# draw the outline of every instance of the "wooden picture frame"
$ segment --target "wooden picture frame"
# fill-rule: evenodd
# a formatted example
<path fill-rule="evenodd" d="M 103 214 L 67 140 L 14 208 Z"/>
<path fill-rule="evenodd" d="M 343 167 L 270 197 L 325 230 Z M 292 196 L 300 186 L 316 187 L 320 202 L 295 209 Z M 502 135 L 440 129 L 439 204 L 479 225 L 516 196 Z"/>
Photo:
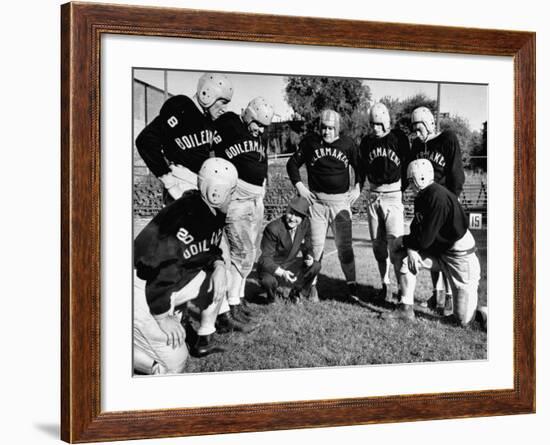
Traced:
<path fill-rule="evenodd" d="M 531 413 L 535 411 L 535 34 L 528 32 L 460 28 L 313 18 L 94 4 L 67 3 L 61 7 L 62 59 L 61 120 L 62 170 L 61 321 L 62 331 L 61 438 L 70 443 L 335 426 L 434 419 Z M 100 400 L 100 137 L 100 39 L 103 34 L 139 35 L 239 41 L 487 55 L 510 56 L 514 61 L 514 148 L 515 156 L 514 205 L 514 389 L 323 400 L 180 409 L 119 412 L 102 412 Z"/>

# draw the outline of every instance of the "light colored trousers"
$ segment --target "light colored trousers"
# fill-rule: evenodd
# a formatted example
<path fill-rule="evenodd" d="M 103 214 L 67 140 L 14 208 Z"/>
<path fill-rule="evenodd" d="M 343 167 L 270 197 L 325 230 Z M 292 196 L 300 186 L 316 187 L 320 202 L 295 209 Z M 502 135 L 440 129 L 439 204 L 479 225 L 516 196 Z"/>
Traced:
<path fill-rule="evenodd" d="M 309 209 L 310 214 L 311 234 L 313 256 L 316 261 L 320 261 L 323 254 L 328 228 L 331 227 L 334 237 L 340 263 L 347 282 L 355 282 L 355 268 L 354 253 L 352 245 L 352 225 L 350 201 L 350 197 L 349 193 L 337 194 L 315 193 L 315 197 L 312 204 Z"/>
<path fill-rule="evenodd" d="M 420 267 L 434 271 L 441 271 L 450 282 L 453 294 L 453 313 L 463 325 L 471 321 L 476 311 L 478 300 L 478 289 L 480 277 L 480 262 L 475 252 L 466 253 L 476 246 L 471 232 L 467 231 L 465 235 L 459 240 L 447 251 L 437 256 L 431 255 L 424 252 L 419 252 L 421 259 Z M 407 253 L 404 248 L 398 252 L 400 264 L 400 278 L 402 293 L 402 303 L 412 305 L 414 301 L 414 292 L 416 284 L 416 275 L 409 270 L 407 259 Z"/>
<path fill-rule="evenodd" d="M 402 194 L 400 190 L 389 192 L 379 192 L 370 190 L 368 194 L 367 199 L 367 210 L 369 229 L 374 255 L 377 262 L 382 282 L 386 285 L 390 283 L 389 275 L 390 263 L 396 264 L 396 258 L 393 257 L 393 244 L 396 238 L 402 236 L 404 232 L 404 207 L 402 201 Z"/>
<path fill-rule="evenodd" d="M 134 307 L 133 333 L 134 355 L 134 368 L 146 374 L 159 374 L 182 373 L 189 353 L 185 344 L 174 348 L 167 346 L 167 338 L 150 312 L 146 299 L 145 290 L 146 282 L 140 279 L 134 273 L 134 293 L 133 297 Z M 198 335 L 208 335 L 215 332 L 215 322 L 222 302 L 216 303 L 212 302 L 213 292 L 207 292 L 211 274 L 201 271 L 185 286 L 171 295 L 170 314 L 176 316 L 181 320 L 182 312 L 175 309 L 186 302 L 191 301 L 201 309 L 201 324 L 198 331 Z"/>
<path fill-rule="evenodd" d="M 239 304 L 241 298 L 244 294 L 244 289 L 247 277 L 251 272 L 257 256 L 257 240 L 261 232 L 264 214 L 264 205 L 263 200 L 266 189 L 262 186 L 256 186 L 239 180 L 228 209 L 226 220 L 225 232 L 228 242 L 231 261 L 230 275 L 231 281 L 228 299 L 230 304 Z"/>

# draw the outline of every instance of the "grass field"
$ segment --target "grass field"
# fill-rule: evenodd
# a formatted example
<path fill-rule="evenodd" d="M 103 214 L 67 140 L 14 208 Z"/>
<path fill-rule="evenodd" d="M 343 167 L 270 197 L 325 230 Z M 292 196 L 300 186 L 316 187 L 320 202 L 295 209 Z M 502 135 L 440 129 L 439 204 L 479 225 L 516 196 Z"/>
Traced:
<path fill-rule="evenodd" d="M 487 358 L 487 340 L 485 332 L 475 327 L 462 328 L 444 323 L 442 319 L 429 311 L 418 308 L 416 320 L 411 322 L 382 320 L 378 315 L 388 308 L 373 305 L 371 310 L 348 301 L 344 278 L 340 268 L 333 239 L 330 233 L 325 248 L 325 253 L 318 285 L 321 302 L 294 304 L 287 301 L 278 301 L 268 306 L 259 295 L 259 289 L 255 275 L 251 275 L 247 283 L 247 299 L 258 313 L 261 326 L 251 334 L 236 333 L 216 335 L 226 352 L 214 354 L 200 359 L 190 358 L 187 365 L 187 372 L 206 372 L 361 365 L 378 364 L 468 360 L 481 360 Z M 366 224 L 357 221 L 354 225 L 354 246 L 359 287 L 359 295 L 366 299 L 373 297 L 380 285 L 377 267 L 373 254 Z M 482 301 L 486 301 L 486 231 L 475 231 L 475 235 L 482 268 L 479 295 Z M 431 281 L 427 271 L 422 271 L 419 276 L 416 298 L 420 300 L 428 298 L 431 292 Z M 135 226 L 135 235 L 145 225 L 147 219 L 137 219 Z M 393 284 L 396 278 L 392 275 Z"/>

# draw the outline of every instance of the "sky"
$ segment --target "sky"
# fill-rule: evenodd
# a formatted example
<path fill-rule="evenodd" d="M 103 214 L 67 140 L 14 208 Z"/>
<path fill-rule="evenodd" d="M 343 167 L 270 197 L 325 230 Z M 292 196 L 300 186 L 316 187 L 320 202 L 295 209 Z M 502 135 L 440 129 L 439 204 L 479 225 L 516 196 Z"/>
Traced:
<path fill-rule="evenodd" d="M 245 108 L 249 101 L 257 96 L 263 96 L 273 107 L 276 115 L 275 120 L 287 120 L 292 114 L 292 110 L 286 102 L 284 96 L 285 76 L 274 75 L 228 73 L 234 87 L 234 96 L 228 106 L 228 110 L 238 113 Z M 453 84 L 446 83 L 441 85 L 441 112 L 448 112 L 452 115 L 459 115 L 468 120 L 472 130 L 480 130 L 483 122 L 487 120 L 487 85 Z M 430 98 L 436 99 L 437 93 L 437 82 L 425 82 L 394 80 L 385 80 L 365 79 L 364 81 L 371 89 L 373 100 L 377 101 L 386 95 L 402 100 L 422 92 Z M 168 92 L 172 94 L 183 94 L 191 97 L 196 91 L 197 82 L 202 72 L 193 71 L 169 70 L 167 77 Z M 164 90 L 164 71 L 160 69 L 135 69 L 134 77 Z"/>

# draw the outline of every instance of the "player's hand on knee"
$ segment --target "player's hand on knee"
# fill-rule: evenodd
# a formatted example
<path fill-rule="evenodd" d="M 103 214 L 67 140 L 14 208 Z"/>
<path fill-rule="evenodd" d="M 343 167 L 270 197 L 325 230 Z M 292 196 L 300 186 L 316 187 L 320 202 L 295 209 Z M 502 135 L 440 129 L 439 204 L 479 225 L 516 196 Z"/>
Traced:
<path fill-rule="evenodd" d="M 175 349 L 184 345 L 185 339 L 185 332 L 183 327 L 179 319 L 172 315 L 168 315 L 163 318 L 157 320 L 158 325 L 165 334 L 167 338 L 167 345 Z"/>
<path fill-rule="evenodd" d="M 313 200 L 315 199 L 315 194 L 308 189 L 302 182 L 298 182 L 295 186 L 298 193 L 298 194 L 309 202 L 309 204 L 313 204 Z"/>
<path fill-rule="evenodd" d="M 225 265 L 222 260 L 216 263 L 216 264 L 213 272 L 210 279 L 210 283 L 208 291 L 213 291 L 213 302 L 217 303 L 221 301 L 226 294 L 228 290 L 227 273 Z"/>
<path fill-rule="evenodd" d="M 308 254 L 304 259 L 304 265 L 309 268 L 310 267 L 313 265 L 314 261 L 312 255 Z"/>
<path fill-rule="evenodd" d="M 409 270 L 414 274 L 417 274 L 420 269 L 421 258 L 420 257 L 419 253 L 415 250 L 411 249 L 407 249 L 408 265 Z"/>

